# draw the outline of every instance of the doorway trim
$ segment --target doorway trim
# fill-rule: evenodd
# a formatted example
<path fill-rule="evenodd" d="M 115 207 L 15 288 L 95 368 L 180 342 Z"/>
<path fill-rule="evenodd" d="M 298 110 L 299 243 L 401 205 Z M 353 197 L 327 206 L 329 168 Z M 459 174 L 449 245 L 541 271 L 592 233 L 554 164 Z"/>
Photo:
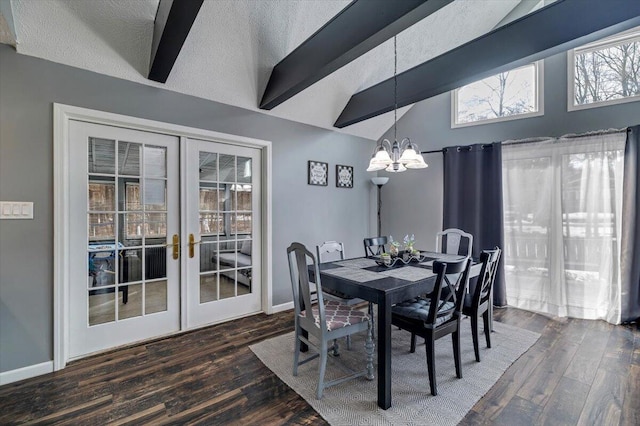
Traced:
<path fill-rule="evenodd" d="M 239 136 L 152 120 L 61 104 L 53 103 L 53 156 L 54 186 L 53 190 L 54 214 L 54 233 L 53 322 L 53 371 L 63 369 L 69 359 L 69 297 L 67 284 L 70 276 L 69 236 L 71 227 L 69 216 L 70 201 L 67 189 L 69 184 L 68 160 L 69 148 L 69 121 L 75 120 L 176 136 L 180 138 L 180 149 L 182 154 L 186 138 L 191 138 L 260 149 L 262 160 L 262 220 L 261 224 L 262 252 L 262 289 L 261 302 L 263 310 L 267 315 L 273 313 L 272 298 L 272 254 L 270 249 L 272 245 L 272 149 L 270 141 Z M 184 326 L 186 322 L 183 302 L 181 299 L 181 332 L 185 331 Z M 182 276 L 186 271 L 180 271 Z"/>

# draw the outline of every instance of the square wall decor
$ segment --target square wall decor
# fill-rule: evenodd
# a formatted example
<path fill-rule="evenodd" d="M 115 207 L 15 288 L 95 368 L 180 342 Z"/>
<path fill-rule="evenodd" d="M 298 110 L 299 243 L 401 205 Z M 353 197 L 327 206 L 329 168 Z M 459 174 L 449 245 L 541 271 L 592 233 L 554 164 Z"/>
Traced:
<path fill-rule="evenodd" d="M 328 186 L 328 163 L 315 161 L 308 161 L 308 184 L 311 185 Z"/>
<path fill-rule="evenodd" d="M 345 165 L 336 165 L 336 186 L 340 188 L 353 188 L 353 167 Z"/>

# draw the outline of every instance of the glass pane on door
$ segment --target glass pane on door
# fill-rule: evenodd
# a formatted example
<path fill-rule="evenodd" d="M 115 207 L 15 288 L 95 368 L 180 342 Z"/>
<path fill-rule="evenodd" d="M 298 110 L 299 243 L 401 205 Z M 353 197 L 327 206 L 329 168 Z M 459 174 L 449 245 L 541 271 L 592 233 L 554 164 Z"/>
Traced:
<path fill-rule="evenodd" d="M 200 256 L 200 304 L 204 303 L 232 298 L 252 292 L 252 220 L 252 158 L 199 151 L 199 196 Z"/>
<path fill-rule="evenodd" d="M 166 311 L 167 305 L 166 263 L 167 259 L 167 162 L 166 148 L 128 141 L 88 138 L 88 212 L 87 270 L 88 322 L 90 326 L 114 322 Z"/>

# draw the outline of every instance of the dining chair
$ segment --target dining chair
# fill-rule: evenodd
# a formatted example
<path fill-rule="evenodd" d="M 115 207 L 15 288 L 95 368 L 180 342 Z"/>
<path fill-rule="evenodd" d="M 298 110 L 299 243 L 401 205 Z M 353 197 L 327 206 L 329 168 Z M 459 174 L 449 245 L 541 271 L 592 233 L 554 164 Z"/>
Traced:
<path fill-rule="evenodd" d="M 427 363 L 431 394 L 437 396 L 437 388 L 435 368 L 435 353 L 434 349 L 435 341 L 447 335 L 452 334 L 454 360 L 457 378 L 462 378 L 462 373 L 460 349 L 460 334 L 461 312 L 469 276 L 471 260 L 466 258 L 455 262 L 446 262 L 434 261 L 433 270 L 437 275 L 434 290 L 426 296 L 403 302 L 392 307 L 392 324 L 411 333 L 411 343 L 410 352 L 415 352 L 416 335 L 425 339 Z M 447 274 L 455 274 L 458 279 L 452 283 L 448 278 Z"/>
<path fill-rule="evenodd" d="M 436 234 L 436 252 L 450 254 L 464 255 L 471 258 L 473 245 L 473 235 L 456 228 L 449 228 Z"/>
<path fill-rule="evenodd" d="M 484 331 L 487 347 L 491 349 L 491 341 L 490 337 L 492 321 L 492 289 L 495 279 L 501 252 L 499 246 L 491 250 L 485 250 L 481 253 L 480 260 L 482 265 L 480 273 L 474 286 L 470 285 L 469 293 L 465 296 L 462 313 L 471 318 L 471 326 L 474 349 L 476 361 L 480 362 L 479 344 L 478 340 L 479 336 L 478 330 L 480 317 L 483 319 Z"/>
<path fill-rule="evenodd" d="M 369 257 L 378 256 L 383 253 L 386 253 L 385 245 L 388 243 L 388 237 L 384 236 L 380 236 L 378 237 L 374 237 L 364 238 L 363 242 L 364 246 L 365 253 L 365 257 Z"/>
<path fill-rule="evenodd" d="M 371 325 L 368 315 L 354 307 L 332 300 L 324 300 L 318 264 L 313 254 L 303 244 L 294 242 L 287 249 L 287 254 L 291 278 L 295 315 L 295 334 L 293 376 L 297 376 L 299 366 L 319 357 L 320 361 L 317 391 L 316 397 L 321 400 L 324 388 L 338 384 L 350 379 L 367 375 L 366 369 L 328 382 L 324 381 L 327 361 L 328 351 L 334 349 L 329 347 L 328 342 L 333 342 L 337 339 L 360 332 L 369 330 Z M 317 353 L 299 362 L 301 343 L 305 343 L 309 348 L 313 348 Z M 309 268 L 313 269 L 315 277 L 315 286 L 317 290 L 317 304 L 312 305 L 311 294 L 312 290 L 309 273 Z M 368 356 L 372 358 L 372 351 Z"/>
<path fill-rule="evenodd" d="M 333 241 L 328 241 L 316 246 L 317 259 L 319 263 L 324 263 L 329 261 L 344 260 L 344 243 Z M 353 297 L 341 292 L 330 289 L 323 289 L 324 295 L 326 300 L 334 300 L 350 306 L 357 305 L 366 302 L 362 299 Z M 372 324 L 373 332 L 375 329 L 375 325 L 373 307 L 373 303 L 368 301 L 368 311 Z M 349 336 L 347 336 L 347 348 L 351 350 L 351 340 Z M 336 355 L 338 349 L 336 346 Z"/>

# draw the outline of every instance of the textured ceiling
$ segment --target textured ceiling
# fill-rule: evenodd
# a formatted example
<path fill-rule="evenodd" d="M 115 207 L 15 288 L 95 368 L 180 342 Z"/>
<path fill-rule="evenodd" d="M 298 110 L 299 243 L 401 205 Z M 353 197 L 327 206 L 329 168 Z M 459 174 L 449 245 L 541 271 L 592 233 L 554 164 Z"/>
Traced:
<path fill-rule="evenodd" d="M 350 0 L 205 0 L 167 82 L 163 84 L 147 80 L 155 14 L 160 0 L 10 0 L 17 39 L 17 52 L 141 83 L 249 109 L 299 122 L 336 130 L 333 124 L 352 94 L 393 76 L 393 40 L 389 40 L 270 111 L 258 110 L 258 104 L 273 66 L 347 5 Z M 488 32 L 518 4 L 520 0 L 457 0 L 398 35 L 398 73 Z M 393 124 L 393 113 L 388 113 L 338 131 L 377 140 Z M 405 107 L 397 112 L 400 117 L 410 107 Z"/>

